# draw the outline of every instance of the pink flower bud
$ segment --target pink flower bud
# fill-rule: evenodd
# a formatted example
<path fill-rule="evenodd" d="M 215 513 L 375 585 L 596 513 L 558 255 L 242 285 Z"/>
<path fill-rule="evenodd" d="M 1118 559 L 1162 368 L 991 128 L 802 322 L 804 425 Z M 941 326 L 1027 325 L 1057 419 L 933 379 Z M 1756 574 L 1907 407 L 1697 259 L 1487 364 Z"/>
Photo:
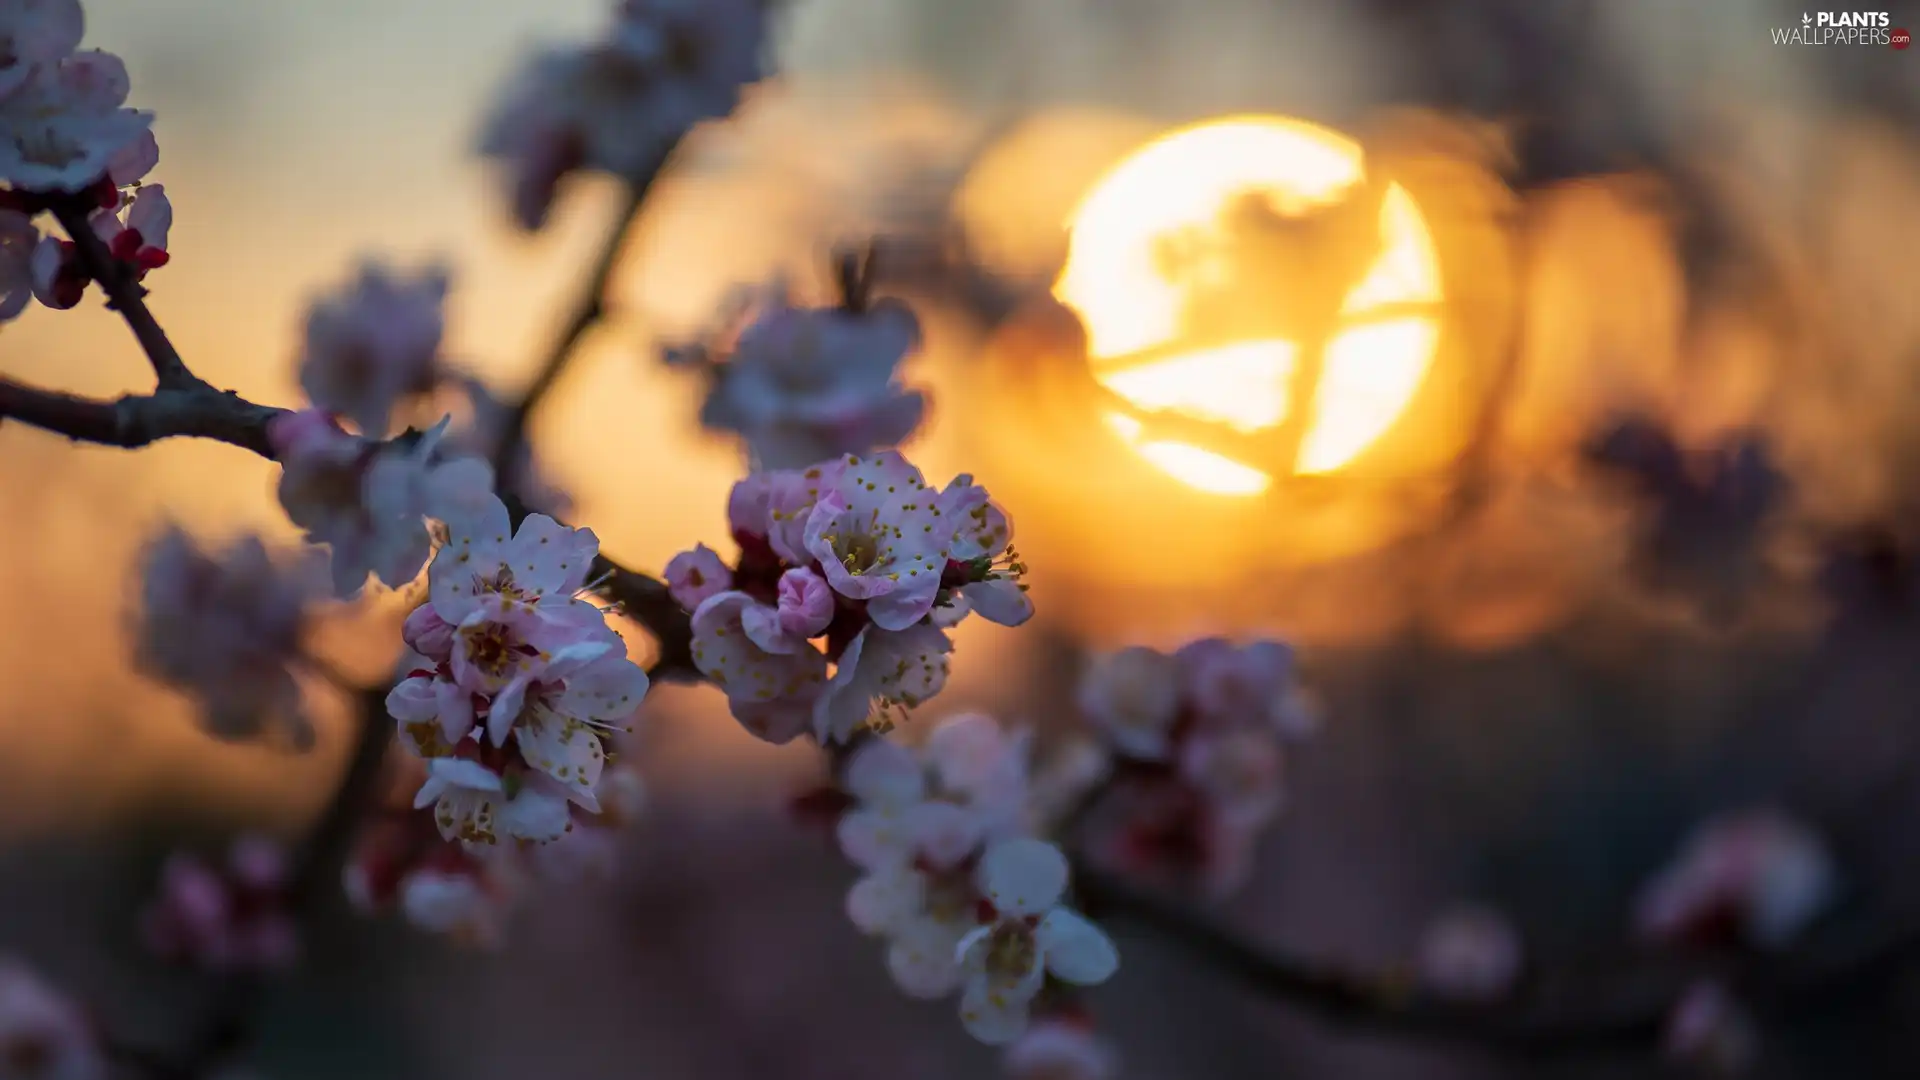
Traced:
<path fill-rule="evenodd" d="M 669 590 L 674 599 L 690 612 L 707 599 L 731 588 L 733 583 L 731 572 L 715 551 L 700 543 L 692 550 L 680 553 L 667 564 L 665 575 Z"/>
<path fill-rule="evenodd" d="M 780 629 L 793 637 L 807 639 L 824 632 L 833 619 L 836 604 L 833 590 L 824 579 L 809 569 L 795 568 L 785 572 L 779 580 L 777 601 Z"/>
<path fill-rule="evenodd" d="M 410 648 L 426 657 L 440 661 L 450 656 L 454 645 L 455 628 L 441 617 L 431 604 L 424 604 L 409 615 L 402 627 L 403 638 Z"/>

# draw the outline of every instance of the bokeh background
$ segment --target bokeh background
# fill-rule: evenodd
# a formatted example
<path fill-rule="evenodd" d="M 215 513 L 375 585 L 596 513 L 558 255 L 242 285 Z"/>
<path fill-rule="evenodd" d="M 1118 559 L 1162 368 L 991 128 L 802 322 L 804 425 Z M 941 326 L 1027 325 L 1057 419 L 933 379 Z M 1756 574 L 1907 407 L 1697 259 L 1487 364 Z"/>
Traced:
<path fill-rule="evenodd" d="M 1910 254 L 1920 247 L 1920 54 L 1772 46 L 1799 13 L 1754 0 L 1290 3 L 1277 0 L 790 0 L 777 49 L 783 74 L 727 125 L 698 134 L 660 187 L 617 278 L 615 307 L 534 427 L 542 455 L 614 557 L 644 569 L 719 531 L 738 452 L 697 429 L 698 388 L 658 367 L 657 346 L 700 328 L 731 285 L 817 267 L 835 241 L 950 226 L 952 192 L 982 149 L 1036 115 L 1075 110 L 964 216 L 976 235 L 1014 243 L 1009 281 L 1045 268 L 1064 206 L 1137 135 L 1221 113 L 1269 110 L 1356 129 L 1396 106 L 1505 182 L 1530 267 L 1514 301 L 1525 314 L 1495 496 L 1477 514 L 1345 567 L 1232 568 L 1268 587 L 1226 604 L 1215 567 L 1184 566 L 1181 545 L 1070 533 L 1104 548 L 1080 566 L 1065 540 L 1034 571 L 1041 620 L 1018 634 L 968 624 L 942 712 L 984 707 L 1015 723 L 1062 724 L 1078 643 L 1107 646 L 1221 628 L 1282 631 L 1305 645 L 1329 726 L 1293 765 L 1289 807 L 1254 883 L 1222 912 L 1259 938 L 1306 954 L 1381 966 L 1406 958 L 1427 915 L 1459 897 L 1506 907 L 1544 958 L 1602 952 L 1623 932 L 1630 893 L 1701 813 L 1754 801 L 1787 804 L 1830 829 L 1860 893 L 1894 912 L 1920 896 L 1905 842 L 1915 821 L 1916 624 L 1899 613 L 1864 617 L 1815 588 L 1823 537 L 1864 522 L 1912 520 L 1920 321 Z M 804 750 L 762 747 L 736 729 L 716 694 L 670 688 L 656 695 L 645 754 L 655 802 L 615 883 L 556 893 L 523 915 L 501 954 L 475 954 L 340 914 L 319 928 L 311 969 L 271 1003 L 254 1063 L 272 1077 L 987 1077 L 994 1064 L 941 1006 L 909 1004 L 890 989 L 877 953 L 840 916 L 845 869 L 781 810 L 818 765 Z M 251 0 L 90 0 L 89 42 L 122 53 L 156 125 L 176 215 L 172 263 L 152 280 L 154 309 L 200 374 L 259 401 L 295 401 L 292 365 L 305 306 L 368 257 L 453 266 L 449 353 L 510 391 L 530 374 L 618 200 L 612 188 L 576 186 L 543 234 L 520 236 L 471 144 L 490 95 L 531 42 L 594 33 L 601 0 Z M 0 625 L 0 827 L 11 851 L 0 885 L 0 943 L 29 955 L 125 1029 L 164 1042 L 195 1014 L 204 988 L 139 960 L 130 917 L 166 847 L 252 823 L 293 834 L 321 805 L 348 749 L 341 702 L 319 685 L 319 746 L 307 756 L 215 744 L 195 728 L 190 704 L 129 672 L 129 559 L 163 519 L 215 538 L 249 530 L 293 538 L 272 499 L 273 468 L 228 448 L 172 442 L 133 454 L 80 447 L 13 425 L 0 430 L 1 587 L 11 599 Z M 1647 594 L 1628 570 L 1635 508 L 1582 478 L 1569 451 L 1610 409 L 1652 409 L 1697 444 L 1744 425 L 1765 429 L 1797 493 L 1790 536 L 1737 612 Z M 1527 1076 L 1543 1071 L 1327 1030 L 1235 989 L 1150 939 L 1123 937 L 1125 973 L 1097 999 L 1137 1078 Z M 1054 464 L 1023 446 L 1018 372 L 981 392 L 979 307 L 931 295 L 928 350 L 909 374 L 937 403 L 914 455 L 943 479 L 985 453 L 1015 493 Z M 8 374 L 93 395 L 142 386 L 144 363 L 111 314 L 94 305 L 35 312 L 0 338 Z M 1908 1076 L 1918 985 L 1776 1038 L 1765 1069 L 1780 1076 Z M 391 658 L 363 632 L 379 615 L 329 625 L 323 647 L 342 669 L 375 679 Z M 1567 1066 L 1566 1075 L 1649 1075 L 1649 1064 Z M 1009 507 L 1050 537 L 1045 503 Z"/>

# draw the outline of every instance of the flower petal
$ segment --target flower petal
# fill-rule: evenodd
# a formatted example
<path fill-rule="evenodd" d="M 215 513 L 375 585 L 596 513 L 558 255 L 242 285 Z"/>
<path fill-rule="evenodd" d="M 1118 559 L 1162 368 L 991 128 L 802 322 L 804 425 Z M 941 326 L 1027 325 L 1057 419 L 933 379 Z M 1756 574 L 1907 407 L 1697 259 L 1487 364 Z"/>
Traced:
<path fill-rule="evenodd" d="M 1115 944 L 1099 927 L 1073 911 L 1056 907 L 1045 916 L 1036 930 L 1036 941 L 1042 951 L 1047 971 L 1064 982 L 1084 986 L 1102 983 L 1117 971 L 1119 959 Z"/>
<path fill-rule="evenodd" d="M 1018 838 L 995 843 L 984 855 L 978 873 L 979 888 L 1002 915 L 1036 915 L 1052 909 L 1064 894 L 1069 878 L 1069 867 L 1065 856 L 1052 844 L 1029 838 Z"/>

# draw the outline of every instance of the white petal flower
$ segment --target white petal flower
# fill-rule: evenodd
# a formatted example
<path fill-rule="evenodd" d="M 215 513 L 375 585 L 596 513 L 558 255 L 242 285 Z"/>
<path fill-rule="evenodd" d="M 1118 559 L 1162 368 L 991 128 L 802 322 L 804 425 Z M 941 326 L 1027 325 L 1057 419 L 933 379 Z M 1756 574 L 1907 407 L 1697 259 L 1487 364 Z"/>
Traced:
<path fill-rule="evenodd" d="M 823 743 L 848 739 L 870 719 L 877 705 L 880 710 L 916 707 L 945 688 L 952 644 L 943 631 L 922 622 L 899 632 L 889 632 L 872 625 L 862 629 L 843 653 L 830 683 L 814 705 L 813 734 Z"/>
<path fill-rule="evenodd" d="M 153 114 L 122 107 L 129 88 L 125 65 L 114 55 L 95 50 L 75 53 L 28 68 L 23 79 L 0 99 L 0 180 L 16 190 L 36 192 L 79 192 L 105 179 L 114 160 L 147 137 Z"/>
<path fill-rule="evenodd" d="M 1131 647 L 1099 658 L 1083 678 L 1079 690 L 1079 708 L 1108 736 L 1119 751 L 1142 760 L 1166 760 L 1172 752 L 1171 737 L 1181 709 L 1181 672 L 1174 658 L 1143 647 Z"/>
<path fill-rule="evenodd" d="M 1669 941 L 1716 929 L 1728 916 L 1748 941 L 1765 949 L 1784 946 L 1827 909 L 1838 889 L 1838 875 L 1824 841 L 1806 826 L 1773 810 L 1721 816 L 1701 826 L 1670 865 L 1642 890 L 1635 916 L 1641 934 L 1654 940 Z"/>
<path fill-rule="evenodd" d="M 79 0 L 15 0 L 0 8 L 0 100 L 24 86 L 35 68 L 56 63 L 79 48 L 84 32 L 84 14 Z"/>
<path fill-rule="evenodd" d="M 434 265 L 413 276 L 399 274 L 380 264 L 369 261 L 351 284 L 315 301 L 306 318 L 304 347 L 298 363 L 300 385 L 316 406 L 351 419 L 364 435 L 385 437 L 393 408 L 404 395 L 430 390 L 440 373 L 439 354 L 444 327 L 443 307 L 450 281 L 446 269 Z"/>
<path fill-rule="evenodd" d="M 844 470 L 821 494 L 806 524 L 806 549 L 835 591 L 850 599 L 867 601 L 867 611 L 874 624 L 884 630 L 903 631 L 929 615 L 945 569 L 949 540 L 936 506 L 937 494 L 928 488 L 918 469 L 894 452 L 884 452 L 869 458 L 847 457 Z"/>
<path fill-rule="evenodd" d="M 965 936 L 956 949 L 968 977 L 960 1008 L 963 1023 L 975 1037 L 994 1045 L 1009 1042 L 1025 1029 L 1028 1004 L 1043 986 L 1047 974 L 1074 985 L 1090 985 L 1105 981 L 1118 969 L 1118 954 L 1112 942 L 1099 928 L 1060 904 L 1068 883 L 1068 863 L 1058 848 L 1041 841 L 1023 838 L 997 842 L 983 855 L 978 872 L 979 889 L 993 910 L 993 918 Z"/>
<path fill-rule="evenodd" d="M 748 609 L 764 606 L 743 592 L 726 592 L 707 599 L 692 615 L 692 655 L 697 668 L 727 694 L 734 716 L 755 736 L 781 744 L 802 733 L 826 679 L 826 658 L 816 650 L 809 647 L 789 653 L 768 652 L 753 641 L 742 622 Z"/>

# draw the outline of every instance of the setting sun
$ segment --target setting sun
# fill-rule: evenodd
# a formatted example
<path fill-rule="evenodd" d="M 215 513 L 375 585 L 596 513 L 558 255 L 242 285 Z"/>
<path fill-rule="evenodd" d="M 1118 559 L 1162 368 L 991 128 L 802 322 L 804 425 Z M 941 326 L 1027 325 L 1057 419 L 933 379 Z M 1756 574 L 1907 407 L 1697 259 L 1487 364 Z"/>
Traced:
<path fill-rule="evenodd" d="M 1241 117 L 1203 123 L 1163 136 L 1129 156 L 1096 183 L 1071 215 L 1069 257 L 1053 292 L 1081 318 L 1096 380 L 1146 417 L 1169 413 L 1243 436 L 1292 434 L 1282 467 L 1296 475 L 1328 473 L 1349 464 L 1394 425 L 1419 391 L 1439 341 L 1440 272 L 1430 232 L 1411 196 L 1395 183 L 1376 186 L 1377 216 L 1358 193 L 1369 190 L 1362 149 L 1349 138 L 1305 122 L 1275 117 Z M 1143 417 L 1117 409 L 1107 411 L 1107 427 L 1154 466 L 1196 489 L 1224 495 L 1256 495 L 1271 486 L 1271 464 L 1241 461 L 1183 438 L 1161 437 Z M 1342 207 L 1364 216 L 1357 227 L 1340 220 Z M 1330 280 L 1339 290 L 1319 298 Z"/>

